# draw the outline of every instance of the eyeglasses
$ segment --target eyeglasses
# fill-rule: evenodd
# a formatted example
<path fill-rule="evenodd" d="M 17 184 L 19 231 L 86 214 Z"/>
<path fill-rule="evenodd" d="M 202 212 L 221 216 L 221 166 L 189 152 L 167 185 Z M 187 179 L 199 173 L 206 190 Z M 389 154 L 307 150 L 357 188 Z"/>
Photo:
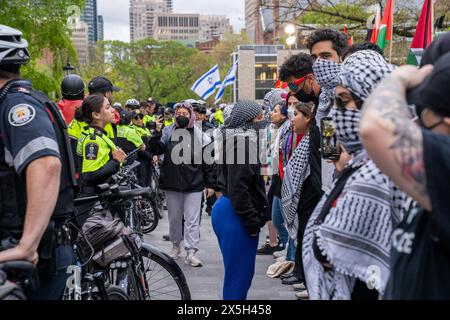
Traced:
<path fill-rule="evenodd" d="M 305 75 L 305 76 L 293 82 L 289 82 L 288 85 L 290 91 L 293 92 L 297 92 L 299 89 L 299 85 L 306 80 L 306 79 L 308 75 Z"/>
<path fill-rule="evenodd" d="M 137 115 L 133 118 L 136 120 L 142 120 L 144 117 L 144 115 L 140 114 L 138 115 Z"/>

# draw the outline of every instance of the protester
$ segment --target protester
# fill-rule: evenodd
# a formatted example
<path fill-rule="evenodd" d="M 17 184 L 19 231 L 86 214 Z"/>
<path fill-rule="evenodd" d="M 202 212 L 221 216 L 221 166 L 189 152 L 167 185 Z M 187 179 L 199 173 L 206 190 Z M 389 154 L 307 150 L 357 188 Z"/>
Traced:
<path fill-rule="evenodd" d="M 357 299 L 370 300 L 375 299 L 384 292 L 389 274 L 389 253 L 393 228 L 401 219 L 406 196 L 381 172 L 369 158 L 362 144 L 359 133 L 359 125 L 362 105 L 378 82 L 392 72 L 393 68 L 381 55 L 371 50 L 363 50 L 350 55 L 342 66 L 338 79 L 338 86 L 336 90 L 336 105 L 330 114 L 336 126 L 336 134 L 345 149 L 352 157 L 351 161 L 335 182 L 331 190 L 324 195 L 310 218 L 303 242 L 303 261 L 306 279 L 306 286 L 311 299 Z M 369 283 L 373 286 L 371 291 L 367 285 Z"/>
<path fill-rule="evenodd" d="M 166 194 L 168 207 L 170 240 L 173 245 L 170 255 L 173 259 L 177 259 L 181 252 L 180 244 L 183 239 L 182 222 L 184 216 L 184 245 L 186 252 L 185 263 L 193 267 L 201 267 L 202 263 L 196 254 L 199 249 L 200 231 L 200 210 L 203 191 L 207 188 L 207 197 L 213 196 L 215 183 L 211 166 L 205 163 L 203 156 L 203 151 L 211 142 L 211 138 L 195 126 L 196 117 L 192 106 L 182 102 L 175 107 L 175 123 L 164 128 L 159 144 L 160 148 L 159 154 L 164 154 L 164 160 L 161 168 L 160 187 Z M 185 146 L 180 153 L 180 145 Z"/>
<path fill-rule="evenodd" d="M 223 158 L 225 163 L 218 166 L 218 187 L 223 195 L 215 204 L 212 214 L 212 226 L 217 237 L 223 258 L 225 271 L 223 294 L 223 300 L 245 300 L 253 279 L 258 241 L 261 226 L 265 223 L 264 219 L 267 215 L 268 206 L 263 177 L 260 170 L 261 166 L 256 160 L 253 164 L 250 159 L 257 159 L 258 131 L 268 126 L 268 122 L 263 121 L 263 111 L 261 106 L 253 102 L 247 101 L 239 101 L 234 107 L 230 116 L 226 121 L 221 130 L 223 137 Z M 236 163 L 239 156 L 242 161 L 242 154 L 245 158 L 241 165 Z"/>
<path fill-rule="evenodd" d="M 391 277 L 384 298 L 389 299 L 450 299 L 450 277 L 449 273 L 450 249 L 450 224 L 449 220 L 450 200 L 448 193 L 450 186 L 450 98 L 448 87 L 450 80 L 450 53 L 446 53 L 436 63 L 433 69 L 428 65 L 419 70 L 411 66 L 400 67 L 388 78 L 382 82 L 365 104 L 361 124 L 361 132 L 363 143 L 374 162 L 403 190 L 416 200 L 419 205 L 409 210 L 404 219 L 394 232 L 392 242 Z M 418 110 L 421 126 L 412 122 L 407 103 L 414 103 Z M 404 99 L 408 93 L 408 102 Z"/>

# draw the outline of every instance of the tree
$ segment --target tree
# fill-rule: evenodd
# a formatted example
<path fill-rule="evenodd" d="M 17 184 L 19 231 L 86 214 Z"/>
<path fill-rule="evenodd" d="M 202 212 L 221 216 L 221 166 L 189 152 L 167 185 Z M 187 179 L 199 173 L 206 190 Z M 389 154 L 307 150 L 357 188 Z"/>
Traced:
<path fill-rule="evenodd" d="M 53 94 L 59 91 L 59 85 L 63 76 L 63 72 L 62 68 L 68 57 L 73 61 L 76 59 L 76 53 L 70 38 L 70 27 L 68 20 L 72 13 L 68 8 L 75 6 L 80 8 L 84 5 L 84 0 L 40 0 L 36 1 L 26 0 L 0 0 L 0 23 L 21 30 L 24 38 L 28 40 L 31 57 L 30 63 L 22 69 L 22 77 L 33 79 L 34 87 L 49 94 Z M 39 65 L 39 61 L 44 55 L 46 51 L 51 52 L 53 59 L 53 65 L 49 68 L 45 66 Z"/>
<path fill-rule="evenodd" d="M 145 39 L 129 43 L 117 41 L 107 41 L 99 44 L 96 61 L 82 70 L 83 77 L 87 80 L 99 75 L 107 76 L 115 85 L 119 86 L 123 90 L 115 95 L 115 100 L 123 102 L 131 98 L 144 100 L 152 96 L 164 103 L 181 101 L 196 96 L 190 89 L 192 85 L 213 63 L 211 57 L 192 48 L 188 48 L 177 42 L 159 42 L 153 39 Z M 107 62 L 103 65 L 103 57 L 107 57 Z"/>

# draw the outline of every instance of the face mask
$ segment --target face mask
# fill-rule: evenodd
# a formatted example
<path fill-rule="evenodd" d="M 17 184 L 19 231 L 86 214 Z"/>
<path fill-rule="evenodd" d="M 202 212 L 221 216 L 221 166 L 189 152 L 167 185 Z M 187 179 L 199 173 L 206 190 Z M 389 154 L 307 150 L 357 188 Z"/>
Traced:
<path fill-rule="evenodd" d="M 320 86 L 326 89 L 333 90 L 338 84 L 338 76 L 341 70 L 341 65 L 332 61 L 322 59 L 318 58 L 313 66 L 313 71 L 316 79 Z"/>
<path fill-rule="evenodd" d="M 295 116 L 295 110 L 292 106 L 291 108 L 289 108 L 287 112 L 288 116 L 289 121 L 290 120 L 293 120 Z"/>
<path fill-rule="evenodd" d="M 301 102 L 309 102 L 313 101 L 313 102 L 317 101 L 317 97 L 315 97 L 314 93 L 311 89 L 311 93 L 306 93 L 302 90 L 300 90 L 293 95 Z"/>
<path fill-rule="evenodd" d="M 179 127 L 182 128 L 186 128 L 189 124 L 189 118 L 188 118 L 184 116 L 178 116 L 176 119 L 176 121 Z"/>
<path fill-rule="evenodd" d="M 337 110 L 339 109 L 333 107 L 329 115 L 333 120 L 335 124 L 336 128 L 336 134 L 338 139 L 343 145 L 349 154 L 354 154 L 363 149 L 363 145 L 360 139 L 359 132 L 359 125 L 361 117 L 361 112 L 358 110 L 351 110 L 345 109 L 345 111 Z"/>

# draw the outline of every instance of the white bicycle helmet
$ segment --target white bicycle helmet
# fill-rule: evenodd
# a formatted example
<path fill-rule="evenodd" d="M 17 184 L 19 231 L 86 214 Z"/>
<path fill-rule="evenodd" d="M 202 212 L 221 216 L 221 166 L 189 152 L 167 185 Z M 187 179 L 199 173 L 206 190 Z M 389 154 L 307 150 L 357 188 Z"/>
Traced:
<path fill-rule="evenodd" d="M 27 48 L 28 46 L 28 42 L 22 38 L 22 32 L 16 29 L 0 24 L 0 65 L 11 64 L 24 64 L 28 62 L 30 58 L 29 52 Z"/>
<path fill-rule="evenodd" d="M 139 108 L 140 106 L 140 102 L 138 100 L 134 99 L 131 99 L 127 100 L 125 105 L 126 107 L 130 107 Z"/>

